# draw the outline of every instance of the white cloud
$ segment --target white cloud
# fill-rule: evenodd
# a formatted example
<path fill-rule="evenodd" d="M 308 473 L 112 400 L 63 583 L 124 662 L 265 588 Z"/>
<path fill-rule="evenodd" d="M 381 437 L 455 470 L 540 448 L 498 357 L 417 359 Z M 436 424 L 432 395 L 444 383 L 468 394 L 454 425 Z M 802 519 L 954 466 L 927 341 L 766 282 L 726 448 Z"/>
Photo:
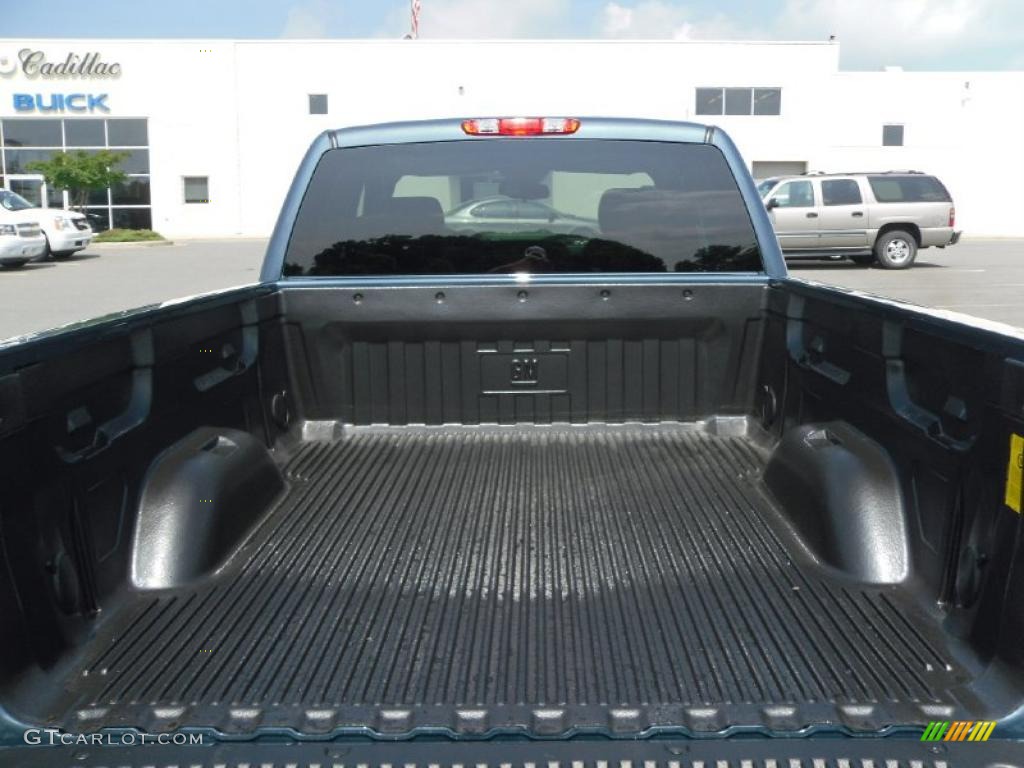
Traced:
<path fill-rule="evenodd" d="M 311 0 L 289 8 L 285 25 L 281 33 L 281 37 L 288 38 L 328 38 L 328 23 L 329 9 L 325 0 Z"/>
<path fill-rule="evenodd" d="M 821 39 L 834 33 L 842 43 L 846 61 L 876 65 L 910 63 L 921 58 L 931 58 L 948 46 L 964 46 L 993 31 L 986 24 L 1002 3 L 998 0 L 858 0 L 854 2 L 837 2 L 833 0 L 788 0 L 776 25 L 777 32 L 799 38 Z"/>
<path fill-rule="evenodd" d="M 879 67 L 886 64 L 913 66 L 920 62 L 960 61 L 982 52 L 990 65 L 1001 60 L 996 48 L 1005 48 L 1004 66 L 1012 66 L 1016 46 L 1024 43 L 1024 28 L 1019 19 L 1021 0 L 782 0 L 780 10 L 772 19 L 756 22 L 738 15 L 700 12 L 687 2 L 668 0 L 607 0 L 595 24 L 596 35 L 609 38 L 826 40 L 832 34 L 841 41 L 844 66 Z"/>
<path fill-rule="evenodd" d="M 608 38 L 673 39 L 683 40 L 694 39 L 723 39 L 748 38 L 756 35 L 757 30 L 751 27 L 744 28 L 737 25 L 723 15 L 716 14 L 699 18 L 688 6 L 662 0 L 644 0 L 631 5 L 618 2 L 607 2 L 602 10 L 598 30 L 599 36 Z"/>

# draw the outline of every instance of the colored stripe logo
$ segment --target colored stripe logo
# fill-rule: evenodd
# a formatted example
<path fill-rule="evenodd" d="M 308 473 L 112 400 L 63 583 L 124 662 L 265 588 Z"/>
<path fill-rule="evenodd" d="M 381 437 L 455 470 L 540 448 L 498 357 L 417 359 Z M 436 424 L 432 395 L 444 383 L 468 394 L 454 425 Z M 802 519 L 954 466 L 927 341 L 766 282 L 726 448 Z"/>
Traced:
<path fill-rule="evenodd" d="M 987 741 L 996 726 L 996 721 L 934 721 L 929 723 L 920 741 L 975 741 L 980 742 Z"/>

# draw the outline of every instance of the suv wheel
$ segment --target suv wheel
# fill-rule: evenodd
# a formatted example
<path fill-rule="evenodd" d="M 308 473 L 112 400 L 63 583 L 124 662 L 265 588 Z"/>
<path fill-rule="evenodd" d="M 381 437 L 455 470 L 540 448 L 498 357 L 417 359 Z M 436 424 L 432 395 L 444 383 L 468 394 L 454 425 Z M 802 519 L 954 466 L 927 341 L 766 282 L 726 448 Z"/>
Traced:
<path fill-rule="evenodd" d="M 879 238 L 875 245 L 875 254 L 880 265 L 887 269 L 905 269 L 910 267 L 916 258 L 917 248 L 916 240 L 910 233 L 899 230 L 894 230 L 888 232 Z"/>

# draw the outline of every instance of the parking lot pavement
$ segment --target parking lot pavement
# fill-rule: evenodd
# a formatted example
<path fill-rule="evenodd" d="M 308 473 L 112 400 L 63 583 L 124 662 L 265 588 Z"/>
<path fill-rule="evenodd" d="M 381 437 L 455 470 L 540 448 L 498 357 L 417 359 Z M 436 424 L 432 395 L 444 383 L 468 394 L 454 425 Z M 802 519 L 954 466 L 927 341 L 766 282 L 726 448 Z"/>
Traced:
<path fill-rule="evenodd" d="M 147 246 L 137 245 L 95 245 L 63 261 L 31 263 L 18 270 L 0 269 L 0 340 L 123 310 L 218 289 L 257 282 L 266 244 L 264 239 L 226 239 L 176 242 L 172 245 Z"/>
<path fill-rule="evenodd" d="M 139 306 L 257 281 L 266 241 L 258 238 L 176 242 L 168 246 L 94 246 L 66 261 L 31 264 L 20 270 L 0 270 L 0 340 Z M 922 250 L 913 270 L 895 271 L 861 267 L 845 262 L 790 262 L 794 276 L 974 315 L 1024 328 L 1024 240 L 966 239 L 955 248 Z"/>
<path fill-rule="evenodd" d="M 830 262 L 792 261 L 789 265 L 792 276 L 838 285 L 921 305 L 956 311 L 1024 328 L 1024 239 L 965 239 L 959 245 L 943 249 L 931 248 L 919 252 L 915 266 L 909 270 L 895 271 L 861 267 L 847 262 Z"/>

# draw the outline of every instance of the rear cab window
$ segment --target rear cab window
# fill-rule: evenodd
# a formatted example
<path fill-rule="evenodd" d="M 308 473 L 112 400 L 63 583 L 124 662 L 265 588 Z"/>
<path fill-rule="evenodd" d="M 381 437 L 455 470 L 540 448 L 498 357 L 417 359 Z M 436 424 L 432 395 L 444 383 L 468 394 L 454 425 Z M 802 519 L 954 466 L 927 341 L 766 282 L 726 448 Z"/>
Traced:
<path fill-rule="evenodd" d="M 951 203 L 951 196 L 943 184 L 936 177 L 923 175 L 875 175 L 867 177 L 877 203 L 919 203 L 923 202 L 934 203 Z"/>
<path fill-rule="evenodd" d="M 721 150 L 711 145 L 625 140 L 525 138 L 491 138 L 482 140 L 417 143 L 331 149 L 321 158 L 301 204 L 286 252 L 284 276 L 407 275 L 533 273 L 576 273 L 763 272 L 762 259 L 747 208 Z"/>

